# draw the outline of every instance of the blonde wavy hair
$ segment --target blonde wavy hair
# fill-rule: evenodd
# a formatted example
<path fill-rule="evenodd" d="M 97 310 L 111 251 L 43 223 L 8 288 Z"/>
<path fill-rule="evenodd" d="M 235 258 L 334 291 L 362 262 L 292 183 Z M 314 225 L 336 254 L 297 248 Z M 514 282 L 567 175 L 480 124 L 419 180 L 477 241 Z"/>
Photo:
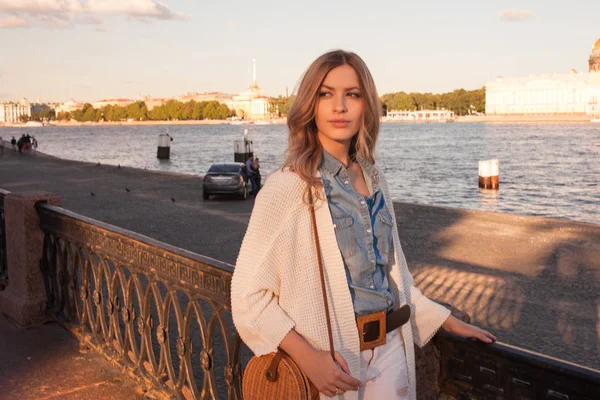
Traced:
<path fill-rule="evenodd" d="M 316 174 L 322 159 L 322 146 L 317 136 L 317 128 L 315 120 L 315 114 L 319 99 L 319 93 L 324 79 L 331 70 L 342 65 L 348 65 L 352 67 L 358 76 L 363 102 L 363 115 L 359 130 L 352 140 L 349 152 L 353 160 L 359 155 L 370 163 L 374 163 L 374 152 L 380 125 L 380 118 L 382 111 L 381 104 L 372 75 L 365 63 L 356 53 L 340 50 L 334 50 L 320 56 L 310 65 L 304 74 L 296 91 L 296 98 L 288 113 L 287 122 L 289 132 L 286 159 L 282 167 L 298 174 L 307 185 L 304 197 L 307 203 L 309 190 L 322 188 L 322 182 Z M 317 199 L 320 199 L 320 190 L 315 190 Z"/>

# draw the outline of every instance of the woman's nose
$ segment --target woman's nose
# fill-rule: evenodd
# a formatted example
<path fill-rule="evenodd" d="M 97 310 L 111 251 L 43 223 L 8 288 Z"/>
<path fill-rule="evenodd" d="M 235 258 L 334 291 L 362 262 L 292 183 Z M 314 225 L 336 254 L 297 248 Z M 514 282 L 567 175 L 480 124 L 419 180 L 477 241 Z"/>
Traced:
<path fill-rule="evenodd" d="M 344 96 L 337 96 L 336 99 L 334 106 L 334 111 L 340 113 L 346 112 L 347 110 Z"/>

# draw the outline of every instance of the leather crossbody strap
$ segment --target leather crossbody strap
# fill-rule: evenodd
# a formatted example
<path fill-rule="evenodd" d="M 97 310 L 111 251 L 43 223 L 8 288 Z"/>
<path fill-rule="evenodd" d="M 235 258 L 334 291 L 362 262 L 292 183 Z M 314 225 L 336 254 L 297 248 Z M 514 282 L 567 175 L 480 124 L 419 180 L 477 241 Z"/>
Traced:
<path fill-rule="evenodd" d="M 330 353 L 333 360 L 335 361 L 335 355 L 329 311 L 325 280 L 324 275 L 324 271 L 322 259 L 322 255 L 320 246 L 314 205 L 312 192 L 312 188 L 308 194 L 308 199 L 310 203 L 310 209 L 313 232 L 317 254 L 320 276 L 323 299 L 324 306 L 327 325 L 329 343 L 330 347 Z"/>

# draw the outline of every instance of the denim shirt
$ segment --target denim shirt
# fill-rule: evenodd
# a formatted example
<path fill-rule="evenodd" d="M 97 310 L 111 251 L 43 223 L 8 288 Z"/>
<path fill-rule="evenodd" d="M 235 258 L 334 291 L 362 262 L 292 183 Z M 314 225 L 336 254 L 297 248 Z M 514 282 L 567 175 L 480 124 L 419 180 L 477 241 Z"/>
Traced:
<path fill-rule="evenodd" d="M 320 171 L 332 218 L 338 244 L 343 260 L 353 302 L 355 314 L 359 316 L 383 310 L 391 310 L 394 305 L 394 298 L 388 283 L 387 271 L 389 251 L 392 245 L 392 218 L 379 187 L 379 175 L 375 167 L 359 157 L 356 158 L 363 170 L 365 180 L 371 194 L 367 198 L 353 190 L 346 168 L 340 162 L 323 149 L 323 159 L 320 167 Z"/>

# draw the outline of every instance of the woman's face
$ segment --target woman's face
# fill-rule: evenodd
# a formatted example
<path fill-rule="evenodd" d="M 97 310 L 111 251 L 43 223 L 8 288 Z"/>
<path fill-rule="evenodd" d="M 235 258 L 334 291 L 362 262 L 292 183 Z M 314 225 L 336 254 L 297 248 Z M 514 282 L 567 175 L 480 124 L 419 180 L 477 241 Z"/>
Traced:
<path fill-rule="evenodd" d="M 320 88 L 315 113 L 315 118 L 319 139 L 326 148 L 326 143 L 333 141 L 349 145 L 352 138 L 358 133 L 362 119 L 364 105 L 358 77 L 354 69 L 348 65 L 342 65 L 331 70 L 326 76 Z"/>

